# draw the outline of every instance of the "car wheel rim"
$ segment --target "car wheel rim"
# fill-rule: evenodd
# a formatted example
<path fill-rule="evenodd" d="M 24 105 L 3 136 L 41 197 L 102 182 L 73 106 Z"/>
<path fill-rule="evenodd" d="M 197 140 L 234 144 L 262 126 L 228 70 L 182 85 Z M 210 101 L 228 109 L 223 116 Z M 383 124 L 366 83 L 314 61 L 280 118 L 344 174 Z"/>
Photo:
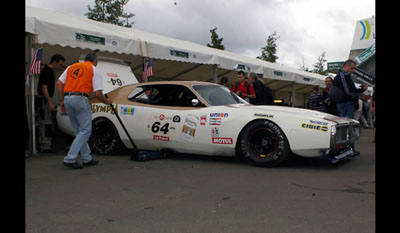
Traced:
<path fill-rule="evenodd" d="M 258 158 L 268 158 L 273 156 L 277 150 L 278 146 L 278 137 L 270 130 L 266 128 L 259 128 L 252 131 L 249 137 L 248 144 L 251 154 L 257 157 Z"/>
<path fill-rule="evenodd" d="M 109 147 L 115 139 L 114 130 L 111 125 L 106 122 L 102 122 L 95 127 L 94 139 L 97 143 L 99 145 L 105 148 Z"/>

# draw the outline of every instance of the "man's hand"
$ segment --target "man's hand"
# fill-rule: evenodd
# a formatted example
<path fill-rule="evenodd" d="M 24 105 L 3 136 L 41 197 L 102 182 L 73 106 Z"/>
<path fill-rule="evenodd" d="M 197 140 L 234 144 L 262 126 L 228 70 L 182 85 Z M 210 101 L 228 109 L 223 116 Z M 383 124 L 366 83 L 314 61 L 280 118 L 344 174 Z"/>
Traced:
<path fill-rule="evenodd" d="M 103 95 L 102 90 L 97 90 L 99 91 L 95 91 L 94 93 L 97 99 L 101 101 L 103 103 L 107 105 L 108 105 L 112 104 L 112 100 L 111 98 L 107 98 Z"/>
<path fill-rule="evenodd" d="M 56 110 L 55 105 L 51 102 L 47 103 L 49 104 L 49 108 L 51 112 L 55 112 Z"/>
<path fill-rule="evenodd" d="M 61 103 L 60 101 L 61 112 L 62 114 L 66 114 L 66 110 L 63 100 Z"/>

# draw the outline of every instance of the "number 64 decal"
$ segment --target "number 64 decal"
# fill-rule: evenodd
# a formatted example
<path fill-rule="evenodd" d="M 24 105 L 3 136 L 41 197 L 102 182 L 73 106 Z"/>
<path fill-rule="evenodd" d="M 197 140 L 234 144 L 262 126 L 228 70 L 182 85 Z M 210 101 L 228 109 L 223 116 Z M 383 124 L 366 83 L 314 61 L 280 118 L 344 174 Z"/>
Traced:
<path fill-rule="evenodd" d="M 166 123 L 161 127 L 160 128 L 161 124 L 160 122 L 154 122 L 151 128 L 152 132 L 154 133 L 158 133 L 160 131 L 164 133 L 165 134 L 167 134 L 169 131 L 169 123 Z"/>

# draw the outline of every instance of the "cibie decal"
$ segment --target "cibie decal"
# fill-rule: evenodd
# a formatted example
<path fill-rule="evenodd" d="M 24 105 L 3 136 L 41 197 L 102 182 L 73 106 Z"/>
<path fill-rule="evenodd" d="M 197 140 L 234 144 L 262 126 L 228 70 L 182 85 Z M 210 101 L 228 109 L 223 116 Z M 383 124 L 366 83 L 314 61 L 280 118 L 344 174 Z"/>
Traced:
<path fill-rule="evenodd" d="M 220 118 L 224 117 L 228 117 L 228 113 L 210 113 L 210 117 L 222 117 Z"/>
<path fill-rule="evenodd" d="M 212 137 L 212 143 L 215 144 L 233 144 L 233 139 L 231 138 L 224 138 L 216 137 Z"/>
<path fill-rule="evenodd" d="M 326 126 L 318 125 L 314 124 L 302 123 L 301 126 L 302 128 L 315 130 L 319 131 L 326 132 L 328 131 L 328 127 Z"/>

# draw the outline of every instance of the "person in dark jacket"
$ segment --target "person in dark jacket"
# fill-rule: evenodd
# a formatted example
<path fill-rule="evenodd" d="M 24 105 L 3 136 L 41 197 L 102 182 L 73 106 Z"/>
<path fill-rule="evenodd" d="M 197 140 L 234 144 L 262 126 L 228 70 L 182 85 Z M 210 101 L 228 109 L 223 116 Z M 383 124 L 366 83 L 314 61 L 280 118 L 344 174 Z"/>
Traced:
<path fill-rule="evenodd" d="M 258 78 L 256 73 L 252 72 L 251 71 L 248 75 L 249 82 L 252 84 L 256 95 L 256 97 L 252 99 L 250 99 L 250 103 L 256 105 L 272 105 L 273 103 L 273 97 L 272 90 L 268 87 L 260 80 Z"/>
<path fill-rule="evenodd" d="M 45 153 L 50 153 L 55 152 L 55 148 L 53 146 L 53 138 L 55 131 L 56 114 L 57 108 L 53 101 L 52 97 L 54 96 L 55 90 L 55 70 L 61 69 L 65 60 L 65 58 L 60 54 L 54 54 L 51 58 L 49 64 L 44 66 L 41 70 L 39 78 L 37 87 L 38 97 L 38 101 L 36 102 L 39 115 L 38 125 L 39 137 L 39 151 Z"/>
<path fill-rule="evenodd" d="M 362 84 L 362 88 L 356 88 L 355 84 L 351 78 L 351 74 L 354 73 L 356 64 L 354 60 L 348 59 L 350 60 L 345 61 L 338 73 L 334 79 L 334 85 L 340 87 L 344 91 L 345 95 L 345 99 L 337 103 L 337 108 L 339 113 L 341 117 L 345 117 L 349 118 L 354 119 L 355 106 L 358 105 L 358 100 L 360 95 L 366 90 L 367 90 L 368 86 Z M 354 156 L 361 154 L 354 149 L 354 142 L 351 146 L 356 154 L 352 156 Z"/>
<path fill-rule="evenodd" d="M 326 112 L 326 106 L 324 103 L 322 96 L 319 92 L 319 86 L 314 86 L 313 89 L 313 91 L 309 98 L 308 108 L 312 110 L 314 110 L 322 112 Z"/>
<path fill-rule="evenodd" d="M 348 59 L 350 60 L 345 61 L 338 73 L 334 79 L 334 85 L 340 87 L 344 92 L 346 94 L 344 99 L 340 102 L 337 103 L 337 108 L 340 116 L 349 118 L 354 119 L 354 115 L 355 107 L 358 103 L 359 96 L 366 90 L 367 90 L 368 86 L 362 84 L 362 88 L 357 88 L 351 78 L 351 74 L 354 73 L 356 64 L 354 60 Z"/>
<path fill-rule="evenodd" d="M 333 84 L 333 80 L 332 77 L 329 76 L 325 78 L 325 81 L 326 87 L 323 91 L 322 94 L 322 98 L 326 107 L 326 112 L 333 115 L 339 116 L 339 114 L 337 110 L 337 103 L 329 98 L 328 93 L 330 88 Z"/>

